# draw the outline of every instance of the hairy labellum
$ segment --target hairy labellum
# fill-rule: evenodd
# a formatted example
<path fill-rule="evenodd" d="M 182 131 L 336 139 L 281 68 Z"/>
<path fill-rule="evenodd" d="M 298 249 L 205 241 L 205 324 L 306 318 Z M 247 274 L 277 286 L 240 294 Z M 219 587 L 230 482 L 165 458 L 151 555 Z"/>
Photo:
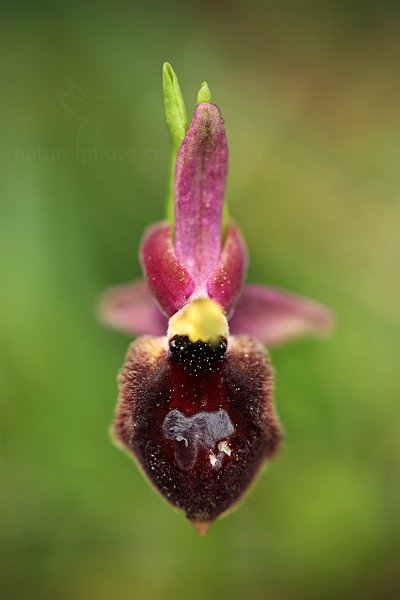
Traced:
<path fill-rule="evenodd" d="M 214 347 L 209 344 L 179 339 L 171 340 L 169 349 L 164 338 L 142 337 L 132 344 L 120 377 L 120 394 L 114 431 L 118 441 L 134 455 L 153 484 L 168 501 L 184 512 L 196 526 L 207 524 L 234 505 L 253 481 L 264 461 L 278 449 L 282 437 L 272 403 L 273 383 L 273 372 L 263 346 L 249 337 L 230 337 L 228 349 L 224 340 Z"/>

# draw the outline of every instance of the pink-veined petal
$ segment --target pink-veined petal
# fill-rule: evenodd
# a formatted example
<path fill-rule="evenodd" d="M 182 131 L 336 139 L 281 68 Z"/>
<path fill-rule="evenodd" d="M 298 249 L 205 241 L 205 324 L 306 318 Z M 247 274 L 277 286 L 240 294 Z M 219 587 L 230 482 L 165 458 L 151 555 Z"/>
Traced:
<path fill-rule="evenodd" d="M 220 260 L 215 270 L 209 277 L 207 281 L 207 289 L 209 297 L 220 303 L 229 318 L 241 291 L 247 268 L 247 251 L 245 243 L 240 233 L 235 224 L 230 223 L 228 227 L 226 239 L 223 248 Z"/>
<path fill-rule="evenodd" d="M 98 306 L 98 315 L 101 321 L 108 326 L 129 334 L 136 335 L 148 334 L 153 335 L 165 335 L 168 327 L 168 320 L 160 311 L 156 305 L 148 287 L 146 281 L 138 281 L 112 287 L 106 290 L 101 297 Z"/>
<path fill-rule="evenodd" d="M 161 309 L 167 316 L 171 316 L 181 308 L 189 299 L 195 288 L 195 283 L 187 269 L 176 256 L 172 243 L 171 228 L 168 223 L 161 223 L 150 227 L 146 232 L 143 239 L 140 252 L 143 269 L 150 289 Z"/>
<path fill-rule="evenodd" d="M 256 285 L 245 286 L 236 306 L 234 314 L 229 323 L 231 334 L 246 334 L 256 338 L 268 346 L 279 345 L 296 338 L 308 336 L 323 337 L 333 331 L 334 319 L 332 312 L 325 306 L 319 303 L 284 291 L 276 288 Z"/>
<path fill-rule="evenodd" d="M 177 157 L 175 179 L 175 226 L 174 239 L 176 256 L 187 268 L 196 282 L 197 288 L 202 286 L 211 272 L 215 269 L 221 255 L 222 231 L 222 214 L 227 166 L 228 152 L 223 120 L 219 110 L 215 105 L 208 103 L 200 103 L 195 110 L 189 129 L 182 143 Z"/>

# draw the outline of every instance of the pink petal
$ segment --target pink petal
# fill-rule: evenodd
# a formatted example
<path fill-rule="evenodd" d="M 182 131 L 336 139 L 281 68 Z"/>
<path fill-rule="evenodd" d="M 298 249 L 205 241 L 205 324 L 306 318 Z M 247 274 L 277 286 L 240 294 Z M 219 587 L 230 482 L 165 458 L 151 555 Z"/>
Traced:
<path fill-rule="evenodd" d="M 144 272 L 150 289 L 161 309 L 167 316 L 171 316 L 181 308 L 188 300 L 195 288 L 195 283 L 187 269 L 176 256 L 173 248 L 170 225 L 166 223 L 160 223 L 149 228 L 145 234 L 141 247 L 141 259 Z"/>
<path fill-rule="evenodd" d="M 220 303 L 229 317 L 240 294 L 247 267 L 247 251 L 245 243 L 237 227 L 231 222 L 227 232 L 226 240 L 224 244 L 221 257 L 216 269 L 209 277 L 207 281 L 207 289 L 209 297 Z"/>
<path fill-rule="evenodd" d="M 222 220 L 222 212 L 227 166 L 228 152 L 223 120 L 219 110 L 214 104 L 202 103 L 197 106 L 188 131 L 177 156 L 175 180 L 175 247 L 176 255 L 188 269 L 199 288 L 217 265 L 221 252 Z"/>
<path fill-rule="evenodd" d="M 334 319 L 332 312 L 322 304 L 297 296 L 275 288 L 253 285 L 247 285 L 244 289 L 242 294 L 238 301 L 234 314 L 229 323 L 231 334 L 245 334 L 255 337 L 268 346 L 279 345 L 290 340 L 304 336 L 311 336 L 322 337 L 333 331 Z"/>
<path fill-rule="evenodd" d="M 98 314 L 101 321 L 105 324 L 111 327 L 129 334 L 138 335 L 144 334 L 159 335 L 165 335 L 167 330 L 168 322 L 165 316 L 161 314 L 153 299 L 145 281 L 138 281 L 137 282 L 119 285 L 106 290 L 100 299 L 98 310 Z"/>

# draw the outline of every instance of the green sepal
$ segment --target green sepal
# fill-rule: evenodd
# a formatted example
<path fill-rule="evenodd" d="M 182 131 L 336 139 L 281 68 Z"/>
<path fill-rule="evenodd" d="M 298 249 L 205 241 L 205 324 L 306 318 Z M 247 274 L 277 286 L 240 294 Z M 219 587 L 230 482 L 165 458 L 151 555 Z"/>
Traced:
<path fill-rule="evenodd" d="M 163 83 L 164 105 L 165 117 L 173 148 L 178 149 L 183 140 L 188 128 L 188 119 L 185 105 L 177 77 L 170 64 L 166 62 L 163 66 Z"/>
<path fill-rule="evenodd" d="M 174 187 L 175 165 L 178 151 L 188 129 L 188 119 L 185 105 L 177 76 L 169 63 L 165 62 L 163 66 L 163 72 L 162 74 L 165 118 L 171 141 L 171 162 L 169 179 L 167 197 L 167 204 L 166 211 L 168 219 L 173 226 L 174 221 Z"/>

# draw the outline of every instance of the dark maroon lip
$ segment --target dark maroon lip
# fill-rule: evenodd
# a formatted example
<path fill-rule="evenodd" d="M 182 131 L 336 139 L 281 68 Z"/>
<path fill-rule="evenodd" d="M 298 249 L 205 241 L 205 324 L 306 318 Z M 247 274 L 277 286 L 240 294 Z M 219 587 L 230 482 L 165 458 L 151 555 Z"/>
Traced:
<path fill-rule="evenodd" d="M 189 519 L 196 522 L 210 522 L 233 505 L 249 487 L 265 460 L 278 450 L 281 436 L 279 425 L 272 405 L 273 372 L 262 346 L 249 338 L 230 338 L 228 349 L 220 357 L 216 348 L 199 342 L 185 346 L 184 356 L 173 357 L 162 338 L 139 338 L 132 346 L 121 375 L 121 389 L 115 429 L 116 437 L 137 459 L 153 484 L 168 501 L 185 512 Z M 203 361 L 198 360 L 199 353 Z"/>

